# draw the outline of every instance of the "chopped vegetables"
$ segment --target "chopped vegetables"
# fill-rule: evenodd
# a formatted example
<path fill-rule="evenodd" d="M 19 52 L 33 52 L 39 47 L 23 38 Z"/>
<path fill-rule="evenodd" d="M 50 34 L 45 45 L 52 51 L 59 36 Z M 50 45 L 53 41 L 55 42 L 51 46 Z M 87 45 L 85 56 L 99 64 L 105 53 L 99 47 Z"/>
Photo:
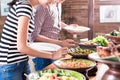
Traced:
<path fill-rule="evenodd" d="M 96 43 L 101 46 L 108 46 L 108 42 L 107 38 L 106 38 L 102 36 L 97 36 L 97 37 L 92 39 L 92 41 Z"/>
<path fill-rule="evenodd" d="M 98 45 L 103 46 L 108 46 L 108 42 L 107 38 L 106 38 L 103 36 L 98 36 L 90 40 L 83 43 L 80 43 L 85 45 L 88 46 L 92 45 L 91 46 L 93 45 L 96 46 Z"/>
<path fill-rule="evenodd" d="M 86 80 L 84 76 L 83 74 L 82 76 L 82 74 L 75 71 L 70 70 L 58 69 L 46 69 L 48 70 L 44 70 L 32 73 L 29 75 L 29 80 Z"/>
<path fill-rule="evenodd" d="M 68 53 L 70 54 L 77 55 L 87 55 L 91 53 L 96 52 L 95 50 L 91 49 L 84 49 L 77 47 L 79 48 L 73 48 L 69 49 Z"/>
<path fill-rule="evenodd" d="M 57 76 L 57 74 L 53 73 L 46 73 L 37 80 L 79 80 L 77 78 L 70 76 Z"/>

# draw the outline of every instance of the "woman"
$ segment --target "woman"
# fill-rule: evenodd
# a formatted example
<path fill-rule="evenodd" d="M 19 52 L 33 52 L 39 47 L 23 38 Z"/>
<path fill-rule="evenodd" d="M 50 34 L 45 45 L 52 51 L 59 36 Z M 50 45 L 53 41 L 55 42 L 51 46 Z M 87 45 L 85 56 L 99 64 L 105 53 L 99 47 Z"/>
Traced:
<path fill-rule="evenodd" d="M 1 80 L 25 80 L 24 74 L 29 74 L 30 72 L 28 64 L 28 56 L 26 55 L 31 55 L 31 56 L 47 58 L 52 59 L 58 59 L 66 55 L 67 51 L 67 49 L 66 47 L 62 48 L 53 54 L 49 52 L 38 51 L 31 48 L 28 43 L 28 35 L 29 35 L 33 32 L 34 28 L 34 14 L 35 8 L 33 8 L 39 4 L 46 7 L 47 6 L 54 1 L 52 0 L 28 0 L 30 1 L 25 1 L 17 2 L 11 7 L 9 12 L 4 26 L 0 43 L 0 76 Z"/>
<path fill-rule="evenodd" d="M 32 41 L 39 42 L 46 42 L 53 43 L 59 45 L 63 47 L 73 47 L 75 46 L 74 42 L 75 44 L 74 40 L 70 39 L 63 40 L 59 40 L 60 36 L 60 32 L 63 26 L 59 26 L 62 25 L 59 23 L 63 23 L 61 20 L 62 4 L 65 0 L 56 0 L 56 3 L 50 5 L 46 8 L 41 6 L 42 5 L 37 6 L 36 13 L 34 19 L 35 17 L 35 28 L 32 34 L 31 35 L 29 40 L 32 42 Z M 36 57 L 34 59 L 33 57 L 34 66 L 36 71 L 41 70 L 53 62 L 53 60 L 44 58 L 40 58 Z M 65 26 L 69 26 L 68 25 L 64 23 L 64 27 Z"/>

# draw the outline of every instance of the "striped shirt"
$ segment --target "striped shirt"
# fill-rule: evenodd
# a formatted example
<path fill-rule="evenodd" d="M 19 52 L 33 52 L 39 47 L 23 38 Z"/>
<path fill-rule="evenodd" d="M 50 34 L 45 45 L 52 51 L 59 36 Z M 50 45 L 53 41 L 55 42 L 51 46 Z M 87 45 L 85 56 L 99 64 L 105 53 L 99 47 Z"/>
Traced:
<path fill-rule="evenodd" d="M 43 35 L 49 38 L 54 39 L 58 39 L 59 38 L 59 34 L 61 29 L 59 25 L 59 23 L 61 20 L 61 3 L 57 4 L 52 4 L 46 8 L 42 7 L 43 6 L 38 6 L 36 11 L 35 18 L 35 29 L 33 33 L 32 34 L 29 39 L 31 40 L 29 41 L 34 41 L 37 35 L 38 37 L 39 33 L 41 35 Z"/>
<path fill-rule="evenodd" d="M 17 27 L 18 23 L 18 17 L 22 16 L 26 16 L 30 18 L 31 19 L 30 22 L 29 28 L 28 35 L 33 32 L 34 26 L 34 19 L 33 15 L 32 8 L 28 2 L 16 2 L 16 3 L 10 10 L 7 17 L 3 30 L 1 39 L 0 44 L 0 65 L 12 63 L 15 63 L 27 60 L 28 58 L 28 56 L 26 54 L 22 53 L 20 53 L 17 49 L 17 35 L 18 25 Z"/>

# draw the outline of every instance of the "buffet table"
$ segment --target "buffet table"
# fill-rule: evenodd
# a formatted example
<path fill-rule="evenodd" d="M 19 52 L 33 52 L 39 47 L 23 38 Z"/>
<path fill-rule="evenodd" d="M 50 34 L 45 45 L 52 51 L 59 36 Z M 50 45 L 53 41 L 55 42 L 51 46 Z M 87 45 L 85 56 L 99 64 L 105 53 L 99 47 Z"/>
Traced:
<path fill-rule="evenodd" d="M 44 69 L 56 69 L 57 67 L 53 64 L 51 64 Z M 91 76 L 90 78 L 89 76 L 89 80 L 95 80 L 95 76 Z"/>
<path fill-rule="evenodd" d="M 105 72 L 108 68 L 107 65 L 100 63 L 99 62 L 97 66 L 98 70 L 96 73 L 96 76 L 88 76 L 89 78 L 89 80 L 101 80 L 101 79 Z M 44 68 L 47 69 L 56 69 L 57 68 L 53 63 L 51 64 Z M 69 55 L 68 55 L 63 59 L 70 58 L 72 57 Z"/>
<path fill-rule="evenodd" d="M 98 72 L 97 70 L 96 76 L 89 76 L 89 80 L 101 80 L 102 77 L 105 72 L 108 68 L 105 64 L 100 63 L 99 62 L 97 66 L 98 68 Z M 44 69 L 56 69 L 57 67 L 53 64 L 51 64 Z"/>

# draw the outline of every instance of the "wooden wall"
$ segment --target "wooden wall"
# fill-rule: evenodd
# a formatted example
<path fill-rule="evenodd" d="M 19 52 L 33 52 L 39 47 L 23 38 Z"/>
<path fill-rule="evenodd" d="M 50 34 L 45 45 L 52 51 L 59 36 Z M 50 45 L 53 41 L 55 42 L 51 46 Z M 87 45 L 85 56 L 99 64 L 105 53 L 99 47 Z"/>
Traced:
<path fill-rule="evenodd" d="M 117 29 L 118 30 L 120 26 L 120 22 L 118 23 L 100 23 L 100 18 L 99 17 L 100 13 L 99 15 L 99 9 L 100 5 L 120 5 L 120 0 L 109 0 L 105 2 L 106 1 L 101 1 L 101 2 L 98 0 L 96 0 L 95 5 L 95 15 L 94 19 L 95 17 L 95 22 L 94 26 L 95 32 L 94 31 L 95 34 L 103 32 L 101 33 L 107 33 L 113 30 Z"/>
<path fill-rule="evenodd" d="M 63 20 L 65 20 L 65 22 L 70 23 L 76 23 L 80 25 L 86 26 L 90 27 L 88 25 L 88 13 L 89 15 L 88 10 L 88 0 L 66 0 L 63 4 L 63 11 L 64 9 L 63 14 Z M 120 23 L 100 23 L 100 18 L 99 14 L 100 16 L 99 11 L 100 5 L 120 5 L 120 0 L 113 0 L 103 1 L 97 0 L 93 0 L 94 2 L 94 17 L 93 32 L 93 37 L 95 37 L 100 34 L 105 34 L 115 29 L 118 29 L 120 27 Z M 79 35 L 82 37 L 86 37 L 87 35 L 87 33 L 84 33 Z"/>

